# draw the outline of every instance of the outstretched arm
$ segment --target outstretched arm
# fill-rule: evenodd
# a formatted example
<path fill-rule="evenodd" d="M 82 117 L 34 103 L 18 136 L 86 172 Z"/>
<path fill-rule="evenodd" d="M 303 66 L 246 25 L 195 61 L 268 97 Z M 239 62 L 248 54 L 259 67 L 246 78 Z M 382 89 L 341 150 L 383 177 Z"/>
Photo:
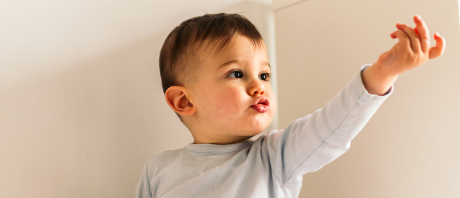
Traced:
<path fill-rule="evenodd" d="M 373 65 L 363 71 L 362 75 L 363 83 L 367 91 L 372 94 L 381 95 L 385 94 L 390 88 L 396 79 L 398 75 L 415 68 L 421 65 L 429 59 L 437 58 L 443 54 L 445 47 L 445 39 L 437 33 L 433 35 L 437 43 L 435 47 L 429 48 L 430 44 L 430 38 L 429 31 L 425 23 L 420 16 L 414 16 L 414 21 L 416 25 L 414 29 L 404 24 L 397 23 L 396 26 L 399 29 L 390 35 L 393 39 L 398 38 L 399 42 L 394 45 L 389 51 L 383 53 Z"/>

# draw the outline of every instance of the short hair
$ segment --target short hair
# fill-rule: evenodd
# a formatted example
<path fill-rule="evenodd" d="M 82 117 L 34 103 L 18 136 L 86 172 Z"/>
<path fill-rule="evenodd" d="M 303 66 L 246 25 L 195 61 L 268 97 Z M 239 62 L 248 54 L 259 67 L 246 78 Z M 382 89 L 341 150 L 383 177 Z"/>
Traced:
<path fill-rule="evenodd" d="M 193 75 L 199 64 L 200 50 L 206 50 L 211 43 L 213 48 L 217 45 L 217 50 L 213 52 L 216 54 L 227 46 L 230 41 L 238 34 L 246 37 L 250 39 L 255 47 L 261 47 L 263 44 L 263 39 L 257 28 L 245 17 L 239 14 L 218 13 L 214 14 L 208 14 L 191 18 L 182 22 L 179 26 L 175 27 L 169 34 L 165 40 L 160 52 L 159 61 L 160 73 L 164 94 L 170 86 L 182 86 L 193 82 L 195 78 Z M 183 123 L 179 114 L 176 114 Z M 201 46 L 206 42 L 207 46 Z"/>

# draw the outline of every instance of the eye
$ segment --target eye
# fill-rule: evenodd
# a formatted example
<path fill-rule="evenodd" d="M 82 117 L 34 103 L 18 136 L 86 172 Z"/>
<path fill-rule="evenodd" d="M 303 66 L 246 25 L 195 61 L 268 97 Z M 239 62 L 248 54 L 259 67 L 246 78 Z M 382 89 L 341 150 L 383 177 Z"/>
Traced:
<path fill-rule="evenodd" d="M 243 77 L 243 73 L 240 71 L 235 71 L 231 72 L 228 76 L 229 77 L 238 78 L 242 78 Z"/>
<path fill-rule="evenodd" d="M 270 74 L 271 73 L 263 73 L 260 75 L 260 79 L 265 81 L 269 81 L 270 77 L 271 77 Z"/>

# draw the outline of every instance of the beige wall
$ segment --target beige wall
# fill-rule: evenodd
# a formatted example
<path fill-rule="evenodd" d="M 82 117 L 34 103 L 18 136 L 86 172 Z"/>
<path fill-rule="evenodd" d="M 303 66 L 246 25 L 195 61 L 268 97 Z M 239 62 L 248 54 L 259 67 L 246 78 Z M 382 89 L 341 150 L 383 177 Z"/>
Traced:
<path fill-rule="evenodd" d="M 399 0 L 382 1 L 378 0 L 311 0 L 299 2 L 275 11 L 276 36 L 278 73 L 279 127 L 283 128 L 294 119 L 307 115 L 320 108 L 351 79 L 363 64 L 374 63 L 380 54 L 392 47 L 398 41 L 391 39 L 390 34 L 396 30 L 395 23 L 400 22 L 415 26 L 411 18 L 419 13 L 430 28 L 431 39 L 436 31 L 447 39 L 445 55 L 435 60 L 431 60 L 422 66 L 400 76 L 396 82 L 394 93 L 380 108 L 359 135 L 352 141 L 350 150 L 335 161 L 316 172 L 305 174 L 300 197 L 345 198 L 384 198 L 415 197 L 420 198 L 443 197 L 460 197 L 460 118 L 460 49 L 459 6 L 456 0 L 431 1 Z M 276 1 L 272 3 L 281 5 L 283 0 Z"/>
<path fill-rule="evenodd" d="M 48 0 L 44 1 L 0 1 L 0 194 L 0 198 L 16 198 L 35 197 L 39 198 L 62 197 L 71 198 L 132 197 L 143 167 L 148 158 L 166 150 L 181 148 L 193 141 L 192 136 L 165 102 L 158 70 L 158 57 L 161 46 L 168 33 L 182 21 L 194 16 L 229 10 L 247 15 L 270 41 L 269 46 L 274 46 L 274 36 L 266 32 L 274 28 L 268 21 L 273 15 L 269 6 L 260 3 L 229 1 L 187 1 L 183 0 L 159 1 L 109 1 L 77 0 L 65 1 Z M 274 49 L 269 49 L 271 53 L 270 61 L 274 60 Z"/>

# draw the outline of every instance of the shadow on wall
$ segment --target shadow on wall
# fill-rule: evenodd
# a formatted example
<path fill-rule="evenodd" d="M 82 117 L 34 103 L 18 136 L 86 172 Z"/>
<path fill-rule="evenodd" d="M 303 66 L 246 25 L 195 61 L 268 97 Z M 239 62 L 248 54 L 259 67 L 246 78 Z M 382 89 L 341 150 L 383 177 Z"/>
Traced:
<path fill-rule="evenodd" d="M 159 52 L 167 33 L 144 39 L 94 60 L 74 65 L 71 70 L 53 75 L 42 75 L 16 86 L 0 92 L 0 158 L 9 160 L 1 161 L 0 178 L 0 197 L 25 197 L 32 193 L 45 197 L 132 197 L 144 163 L 152 155 L 152 151 L 159 152 L 180 147 L 193 141 L 192 136 L 165 102 L 160 79 L 158 64 Z M 26 191 L 20 186 L 29 184 Z"/>

